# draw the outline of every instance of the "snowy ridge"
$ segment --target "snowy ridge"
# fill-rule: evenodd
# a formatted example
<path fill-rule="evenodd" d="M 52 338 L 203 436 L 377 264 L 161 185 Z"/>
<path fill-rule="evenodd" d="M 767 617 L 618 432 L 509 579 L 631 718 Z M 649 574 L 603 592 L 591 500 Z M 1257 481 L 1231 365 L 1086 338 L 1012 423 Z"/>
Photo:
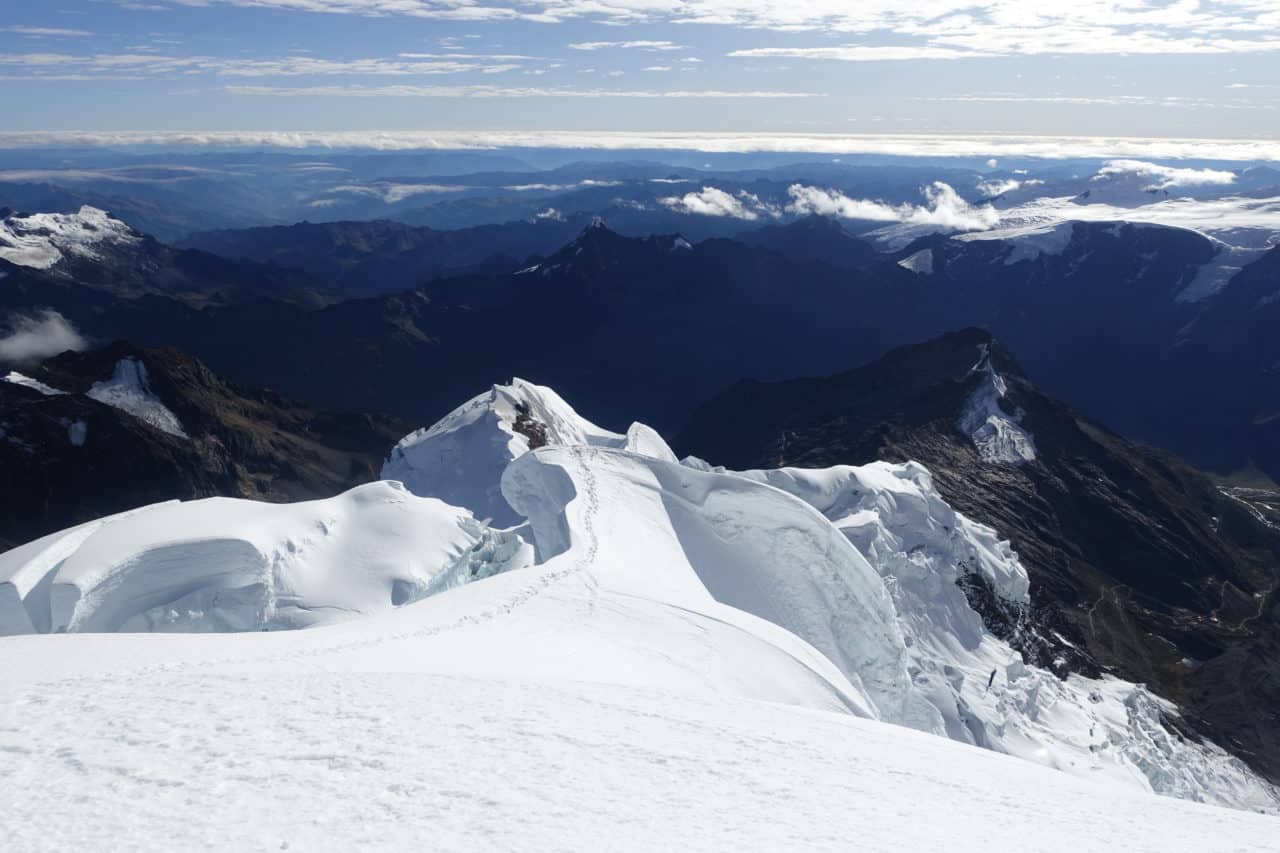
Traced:
<path fill-rule="evenodd" d="M 142 238 L 126 225 L 102 210 L 86 205 L 73 214 L 43 213 L 25 215 L 11 214 L 0 221 L 0 258 L 20 266 L 44 269 L 54 267 L 66 254 L 91 259 L 99 258 L 98 247 L 104 243 L 119 243 L 130 244 L 139 242 Z"/>
<path fill-rule="evenodd" d="M 628 448 L 674 460 L 674 456 L 658 434 L 642 424 L 634 424 L 625 436 L 601 428 L 580 416 L 551 389 L 516 378 L 508 385 L 497 385 L 454 410 L 430 428 L 418 430 L 402 439 L 392 450 L 381 472 L 384 479 L 401 480 L 413 492 L 432 495 L 452 504 L 466 508 L 502 527 L 520 521 L 498 489 L 501 473 L 512 460 L 531 449 L 544 445 Z"/>
<path fill-rule="evenodd" d="M 953 511 L 938 495 L 926 470 L 917 464 L 839 467 L 823 471 L 780 470 L 734 474 L 696 460 L 673 466 L 666 444 L 646 427 L 634 425 L 626 442 L 591 425 L 582 426 L 561 398 L 525 382 L 526 392 L 543 398 L 525 403 L 555 424 L 545 448 L 512 464 L 502 476 L 502 490 L 518 516 L 529 518 L 540 562 L 573 550 L 576 524 L 561 506 L 567 497 L 588 489 L 612 495 L 601 501 L 611 536 L 594 543 L 591 566 L 613 565 L 617 579 L 644 578 L 634 595 L 649 595 L 679 565 L 679 585 L 689 584 L 691 572 L 714 600 L 785 628 L 834 662 L 868 712 L 875 717 L 1073 772 L 1187 798 L 1272 810 L 1280 805 L 1273 790 L 1216 746 L 1191 743 L 1165 729 L 1160 717 L 1176 710 L 1136 685 L 1114 679 L 1061 681 L 1050 672 L 1025 665 L 1019 653 L 987 630 L 956 582 L 963 573 L 979 572 L 996 593 L 1015 605 L 1028 603 L 1029 581 L 1015 553 L 994 531 Z M 971 433 L 985 459 L 1001 462 L 1034 460 L 1034 441 L 997 404 L 1003 383 L 984 351 L 974 369 L 986 375 L 971 403 L 983 417 Z M 515 488 L 537 470 L 544 481 L 559 476 L 543 471 L 553 459 L 569 478 L 549 500 L 546 486 Z M 776 493 L 744 489 L 743 478 L 796 497 L 823 515 L 808 515 Z M 456 433 L 458 426 L 447 418 L 441 433 Z M 832 528 L 852 547 L 831 536 Z"/>
<path fill-rule="evenodd" d="M 86 394 L 90 398 L 126 412 L 160 430 L 176 437 L 188 438 L 176 415 L 159 400 L 150 388 L 146 366 L 136 358 L 128 357 L 117 362 L 112 378 L 95 383 Z"/>
<path fill-rule="evenodd" d="M 409 494 L 397 483 L 365 485 L 332 499 L 283 506 L 223 498 L 155 505 L 74 528 L 0 555 L 0 634 L 31 632 L 174 631 L 244 631 L 301 627 L 388 609 L 530 560 L 518 538 L 487 530 L 463 510 Z"/>
<path fill-rule="evenodd" d="M 970 372 L 982 377 L 978 386 L 966 402 L 958 424 L 960 431 L 970 437 L 982 460 L 992 464 L 1019 464 L 1034 461 L 1036 457 L 1034 440 L 1030 433 L 1019 425 L 1023 414 L 1019 411 L 1009 416 L 1000 403 L 1007 393 L 1007 385 L 991 364 L 987 347 L 983 345 L 980 349 L 980 359 Z"/>

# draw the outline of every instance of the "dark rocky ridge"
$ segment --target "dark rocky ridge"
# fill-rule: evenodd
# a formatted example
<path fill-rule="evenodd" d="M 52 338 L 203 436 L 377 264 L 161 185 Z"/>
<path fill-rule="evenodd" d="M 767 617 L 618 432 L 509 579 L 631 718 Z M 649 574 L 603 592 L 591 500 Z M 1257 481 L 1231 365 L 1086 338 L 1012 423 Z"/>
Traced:
<path fill-rule="evenodd" d="M 867 366 L 826 378 L 773 383 L 741 382 L 702 407 L 676 445 L 683 450 L 733 468 L 793 465 L 804 467 L 915 460 L 928 466 L 942 495 L 959 510 L 1009 536 L 1029 572 L 1037 622 L 1088 656 L 1073 665 L 1087 670 L 1091 661 L 1178 703 L 1195 730 L 1214 739 L 1272 779 L 1280 779 L 1280 610 L 1277 590 L 1280 538 L 1249 506 L 1221 491 L 1209 478 L 1170 455 L 1127 442 L 1042 393 L 986 332 L 970 329 L 894 351 Z M 957 425 L 964 403 L 980 379 L 970 372 L 984 346 L 1010 389 L 1003 401 L 1036 440 L 1037 460 L 1017 466 L 984 462 Z"/>
<path fill-rule="evenodd" d="M 279 501 L 325 497 L 378 477 L 385 453 L 410 427 L 394 418 L 319 412 L 268 391 L 250 390 L 226 382 L 195 359 L 171 349 L 152 350 L 118 342 L 94 352 L 61 354 L 28 374 L 67 394 L 52 396 L 10 382 L 0 382 L 0 469 L 6 473 L 0 488 L 0 547 L 8 547 L 80 522 L 162 500 L 199 498 L 217 495 Z M 83 395 L 95 382 L 108 378 L 122 358 L 136 358 L 146 366 L 151 391 L 177 416 L 189 438 L 173 436 L 123 411 Z M 70 429 L 77 422 L 84 423 L 82 446 L 72 443 Z"/>

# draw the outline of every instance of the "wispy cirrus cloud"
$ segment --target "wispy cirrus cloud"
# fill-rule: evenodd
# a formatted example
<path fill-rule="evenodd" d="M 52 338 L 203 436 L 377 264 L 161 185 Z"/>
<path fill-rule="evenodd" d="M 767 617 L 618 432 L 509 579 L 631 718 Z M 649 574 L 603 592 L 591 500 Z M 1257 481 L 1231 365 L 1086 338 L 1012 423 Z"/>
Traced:
<path fill-rule="evenodd" d="M 467 57 L 419 59 L 411 56 L 335 60 L 303 55 L 264 59 L 227 58 L 199 55 L 179 56 L 148 52 L 77 54 L 44 52 L 0 54 L 0 69 L 9 68 L 19 72 L 11 77 L 42 79 L 113 79 L 205 74 L 226 77 L 279 77 L 347 75 L 360 76 L 410 76 L 472 73 L 495 74 L 523 68 L 519 61 L 498 61 Z"/>
<path fill-rule="evenodd" d="M 992 55 L 954 48 L 923 45 L 861 45 L 802 47 L 777 47 L 742 49 L 729 52 L 729 57 L 808 59 L 822 59 L 848 61 L 891 61 L 929 59 L 955 59 Z"/>
<path fill-rule="evenodd" d="M 93 36 L 92 32 L 81 29 L 76 29 L 49 27 L 10 25 L 0 27 L 0 33 L 9 33 L 31 37 L 64 37 L 79 38 Z"/>
<path fill-rule="evenodd" d="M 1280 50 L 1280 10 L 1273 0 L 1039 0 L 924 0 L 906 5 L 898 0 L 807 0 L 785 4 L 770 0 L 440 0 L 166 0 L 171 5 L 237 5 L 322 13 L 486 21 L 519 20 L 548 23 L 587 19 L 615 25 L 672 23 L 718 25 L 760 32 L 829 32 L 857 37 L 858 42 L 837 46 L 762 45 L 736 54 L 744 56 L 786 56 L 861 61 L 916 58 L 927 59 L 1038 54 L 1155 54 L 1236 53 Z M 642 42 L 580 42 L 615 47 Z"/>
<path fill-rule="evenodd" d="M 415 184 L 388 182 L 378 182 L 368 185 L 351 184 L 330 188 L 329 193 L 364 196 L 380 199 L 390 205 L 418 195 L 433 195 L 463 192 L 471 188 L 463 185 Z"/>
<path fill-rule="evenodd" d="M 869 0 L 843 11 L 821 0 L 797 9 L 770 10 L 762 19 L 748 12 L 729 17 L 744 25 L 786 30 L 825 30 L 857 35 L 858 41 L 840 45 L 764 46 L 733 51 L 730 56 L 837 60 L 853 62 L 924 59 L 944 60 L 1022 55 L 1072 55 L 1232 54 L 1280 51 L 1280 8 L 1264 0 L 1222 0 L 1210 4 L 1175 0 L 1132 0 L 1126 3 L 1109 0 L 926 0 L 909 6 L 886 0 Z"/>
<path fill-rule="evenodd" d="M 569 47 L 574 50 L 583 51 L 595 51 L 609 49 L 635 49 L 658 52 L 684 50 L 685 46 L 669 41 L 656 41 L 635 40 L 631 41 L 602 41 L 570 43 Z"/>
<path fill-rule="evenodd" d="M 1070 106 L 1142 106 L 1187 109 L 1214 109 L 1275 110 L 1278 101 L 1240 98 L 1221 98 L 1195 97 L 1183 95 L 1117 95 L 1113 94 L 1079 95 L 1049 94 L 1040 95 L 1026 94 L 999 93 L 995 94 L 972 94 L 945 96 L 919 96 L 911 100 L 945 103 L 973 103 L 1018 104 L 1022 103 L 1055 104 Z"/>
<path fill-rule="evenodd" d="M 753 99 L 781 99 L 823 97 L 818 93 L 757 90 L 676 90 L 672 91 L 650 90 L 623 90 L 592 88 L 491 86 L 483 85 L 439 86 L 404 85 L 374 86 L 349 85 L 288 87 L 270 86 L 233 86 L 224 87 L 231 94 L 288 97 L 422 97 L 445 98 L 571 98 L 594 99 L 617 98 L 653 99 L 664 98 Z"/>

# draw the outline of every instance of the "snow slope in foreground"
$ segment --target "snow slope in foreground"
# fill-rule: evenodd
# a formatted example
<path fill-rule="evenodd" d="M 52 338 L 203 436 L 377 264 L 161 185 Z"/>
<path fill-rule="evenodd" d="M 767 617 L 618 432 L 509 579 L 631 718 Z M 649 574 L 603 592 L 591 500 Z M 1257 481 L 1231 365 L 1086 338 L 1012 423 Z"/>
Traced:
<path fill-rule="evenodd" d="M 0 824 L 8 849 L 501 850 L 605 850 L 1132 851 L 1274 850 L 1280 821 L 1086 782 L 1028 763 L 899 728 L 832 713 L 714 694 L 527 678 L 518 666 L 533 655 L 510 649 L 507 672 L 477 677 L 448 673 L 443 634 L 413 639 L 432 624 L 422 605 L 365 622 L 293 634 L 254 635 L 233 651 L 220 646 L 239 637 L 193 637 L 162 656 L 163 639 L 103 636 L 103 665 L 89 677 L 0 687 L 0 770 L 5 777 Z M 8 640 L 12 654 L 83 657 L 72 637 Z M 453 650 L 486 640 L 483 625 L 449 631 Z M 201 663 L 201 655 L 240 655 L 236 662 Z M 152 668 L 121 666 L 135 651 Z"/>
<path fill-rule="evenodd" d="M 682 534 L 698 537 L 696 562 L 746 544 L 705 537 L 735 527 L 714 495 L 742 493 L 766 503 L 783 492 L 736 477 L 689 472 L 685 490 L 679 468 L 606 449 L 546 449 L 520 459 L 503 485 L 514 506 L 544 503 L 530 533 L 546 560 L 370 617 L 304 631 L 170 636 L 32 636 L 0 640 L 9 672 L 0 687 L 0 773 L 6 778 L 0 832 L 17 850 L 118 848 L 389 849 L 720 849 L 1177 850 L 1268 850 L 1280 820 L 1157 797 L 1101 779 L 1082 780 L 1002 755 L 867 719 L 864 699 L 828 660 L 781 628 L 714 601 L 681 567 L 689 564 L 661 533 L 668 490 L 654 488 L 649 465 L 678 482 Z M 613 525 L 630 520 L 622 535 L 649 530 L 658 547 L 631 548 Z M 620 486 L 648 494 L 648 500 L 609 509 Z M 787 590 L 756 587 L 754 598 L 784 603 Z"/>

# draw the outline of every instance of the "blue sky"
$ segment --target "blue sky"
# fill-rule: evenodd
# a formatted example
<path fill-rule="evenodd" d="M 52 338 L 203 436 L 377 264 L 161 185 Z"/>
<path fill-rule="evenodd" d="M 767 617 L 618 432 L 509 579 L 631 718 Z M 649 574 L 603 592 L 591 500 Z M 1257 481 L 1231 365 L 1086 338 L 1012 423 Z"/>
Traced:
<path fill-rule="evenodd" d="M 10 4 L 0 27 L 0 105 L 8 130 L 660 130 L 819 133 L 1016 133 L 1273 139 L 1280 131 L 1280 3 L 1275 0 L 921 0 L 909 4 L 887 0 L 792 0 L 755 3 L 725 0 L 49 0 L 38 4 Z"/>

